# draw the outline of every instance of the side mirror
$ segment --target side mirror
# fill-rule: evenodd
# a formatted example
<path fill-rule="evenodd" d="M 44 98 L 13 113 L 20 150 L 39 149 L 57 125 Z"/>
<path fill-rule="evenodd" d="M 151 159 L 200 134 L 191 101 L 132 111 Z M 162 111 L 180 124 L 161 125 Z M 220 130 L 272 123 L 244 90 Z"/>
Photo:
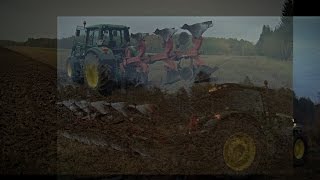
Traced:
<path fill-rule="evenodd" d="M 76 37 L 79 37 L 80 35 L 80 30 L 78 28 L 76 31 Z"/>

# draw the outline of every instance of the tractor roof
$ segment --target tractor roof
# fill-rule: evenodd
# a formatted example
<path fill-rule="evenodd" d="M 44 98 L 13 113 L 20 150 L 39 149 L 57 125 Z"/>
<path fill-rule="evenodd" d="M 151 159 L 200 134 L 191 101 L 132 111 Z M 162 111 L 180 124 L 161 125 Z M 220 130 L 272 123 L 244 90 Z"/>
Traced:
<path fill-rule="evenodd" d="M 129 29 L 129 27 L 122 25 L 105 24 L 96 24 L 98 25 L 94 25 L 86 27 L 88 29 L 99 29 L 103 28 L 110 29 Z"/>

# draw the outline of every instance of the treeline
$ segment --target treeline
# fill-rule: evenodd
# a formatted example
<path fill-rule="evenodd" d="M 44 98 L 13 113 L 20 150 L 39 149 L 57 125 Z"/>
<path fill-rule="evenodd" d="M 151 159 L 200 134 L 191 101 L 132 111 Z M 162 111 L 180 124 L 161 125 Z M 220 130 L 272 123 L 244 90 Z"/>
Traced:
<path fill-rule="evenodd" d="M 24 41 L 24 46 L 37 47 L 53 48 L 57 48 L 57 39 L 41 38 L 36 38 L 38 39 L 33 38 L 29 38 L 25 43 Z"/>
<path fill-rule="evenodd" d="M 273 30 L 268 26 L 263 26 L 262 32 L 260 36 L 258 43 L 257 41 L 256 47 L 258 55 L 267 56 L 279 59 L 286 60 L 292 60 L 293 54 L 293 33 L 292 22 L 292 18 L 287 17 L 285 21 L 285 23 L 282 23 L 277 27 Z"/>
<path fill-rule="evenodd" d="M 24 46 L 35 47 L 52 48 L 57 48 L 57 39 L 43 38 L 29 38 L 27 41 L 23 42 L 19 42 L 7 40 L 0 40 L 0 46 Z"/>
<path fill-rule="evenodd" d="M 240 40 L 239 40 L 232 38 L 227 39 L 223 38 L 219 38 L 209 37 L 210 38 L 206 38 L 203 42 L 203 44 L 200 50 L 205 54 L 227 55 L 231 55 L 248 56 L 256 55 L 255 47 L 253 43 L 242 39 Z"/>
<path fill-rule="evenodd" d="M 284 60 L 291 60 L 292 62 L 293 56 L 293 0 L 286 0 L 283 6 L 281 20 L 279 25 L 273 30 L 268 26 L 263 26 L 261 35 L 260 36 L 259 40 L 256 45 L 256 48 L 259 55 L 262 55 L 276 58 Z"/>
<path fill-rule="evenodd" d="M 23 46 L 24 44 L 24 42 L 19 42 L 7 40 L 0 40 L 0 46 Z"/>
<path fill-rule="evenodd" d="M 200 51 L 201 51 L 201 54 L 212 55 L 234 55 L 247 56 L 256 55 L 255 47 L 253 43 L 242 39 L 240 40 L 230 38 L 228 39 L 224 38 L 206 37 L 205 37 L 202 44 Z M 147 52 L 154 53 L 158 53 L 163 51 L 164 49 L 162 40 L 157 36 L 155 35 L 146 36 Z M 190 36 L 183 44 L 179 42 L 179 35 L 181 34 L 178 34 L 174 36 L 174 49 L 177 50 L 186 50 L 192 48 L 192 41 Z"/>
<path fill-rule="evenodd" d="M 299 98 L 295 97 L 293 102 L 294 112 L 294 118 L 295 118 L 302 123 L 307 124 L 312 124 L 316 119 L 316 107 L 314 103 L 308 98 L 303 97 Z"/>
<path fill-rule="evenodd" d="M 65 49 L 71 49 L 73 45 L 73 43 L 75 36 L 71 36 L 73 37 L 63 38 L 58 40 L 58 48 Z"/>

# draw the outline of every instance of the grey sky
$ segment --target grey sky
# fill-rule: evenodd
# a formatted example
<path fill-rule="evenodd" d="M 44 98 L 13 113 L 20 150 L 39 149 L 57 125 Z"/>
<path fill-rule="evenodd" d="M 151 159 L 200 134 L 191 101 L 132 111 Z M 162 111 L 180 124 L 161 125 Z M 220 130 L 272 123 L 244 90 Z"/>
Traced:
<path fill-rule="evenodd" d="M 315 102 L 320 103 L 320 98 L 317 93 L 320 92 L 320 62 L 319 58 L 320 54 L 320 33 L 320 17 L 294 17 L 294 32 L 293 36 L 294 40 L 293 52 L 293 87 L 295 92 L 297 96 L 302 97 L 308 97 Z"/>
<path fill-rule="evenodd" d="M 0 33 L 0 39 L 24 41 L 29 37 L 37 38 L 42 37 L 56 38 L 57 34 L 57 16 L 281 16 L 282 7 L 284 0 L 160 0 L 96 0 L 92 1 L 88 0 L 2 0 L 0 8 L 0 20 L 1 24 Z"/>
<path fill-rule="evenodd" d="M 96 17 L 88 16 L 90 17 L 78 16 L 79 17 L 71 16 L 62 16 L 58 17 L 58 21 L 57 28 L 58 28 L 57 35 L 59 39 L 65 37 L 72 36 L 75 32 L 75 28 L 77 25 L 81 25 L 84 20 L 87 22 L 87 26 L 106 23 L 110 24 L 114 24 L 125 25 L 130 27 L 130 31 L 134 33 L 139 32 L 153 33 L 156 28 L 178 28 L 180 32 L 184 30 L 179 29 L 184 23 L 191 24 L 211 20 L 213 21 L 214 26 L 205 32 L 204 36 L 211 37 L 221 37 L 243 39 L 256 43 L 261 33 L 263 25 L 268 25 L 272 28 L 274 28 L 279 24 L 280 20 L 280 16 L 261 16 L 257 17 L 251 16 L 216 16 L 218 17 L 210 16 L 195 16 L 146 16 L 148 17 L 142 16 L 126 17 L 120 16 L 106 17 L 100 16 Z"/>

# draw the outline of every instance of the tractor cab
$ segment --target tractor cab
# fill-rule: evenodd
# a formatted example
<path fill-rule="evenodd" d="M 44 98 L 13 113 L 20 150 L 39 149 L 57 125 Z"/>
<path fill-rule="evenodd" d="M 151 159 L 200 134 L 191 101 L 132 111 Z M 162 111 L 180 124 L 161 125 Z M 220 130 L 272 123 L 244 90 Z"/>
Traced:
<path fill-rule="evenodd" d="M 120 25 L 102 24 L 85 27 L 85 22 L 83 27 L 77 27 L 76 32 L 76 36 L 74 45 L 74 49 L 78 47 L 80 50 L 81 48 L 85 51 L 89 49 L 89 48 L 98 47 L 104 47 L 112 50 L 113 54 L 116 54 L 123 53 L 125 47 L 130 40 L 129 31 L 129 27 L 124 26 Z"/>

